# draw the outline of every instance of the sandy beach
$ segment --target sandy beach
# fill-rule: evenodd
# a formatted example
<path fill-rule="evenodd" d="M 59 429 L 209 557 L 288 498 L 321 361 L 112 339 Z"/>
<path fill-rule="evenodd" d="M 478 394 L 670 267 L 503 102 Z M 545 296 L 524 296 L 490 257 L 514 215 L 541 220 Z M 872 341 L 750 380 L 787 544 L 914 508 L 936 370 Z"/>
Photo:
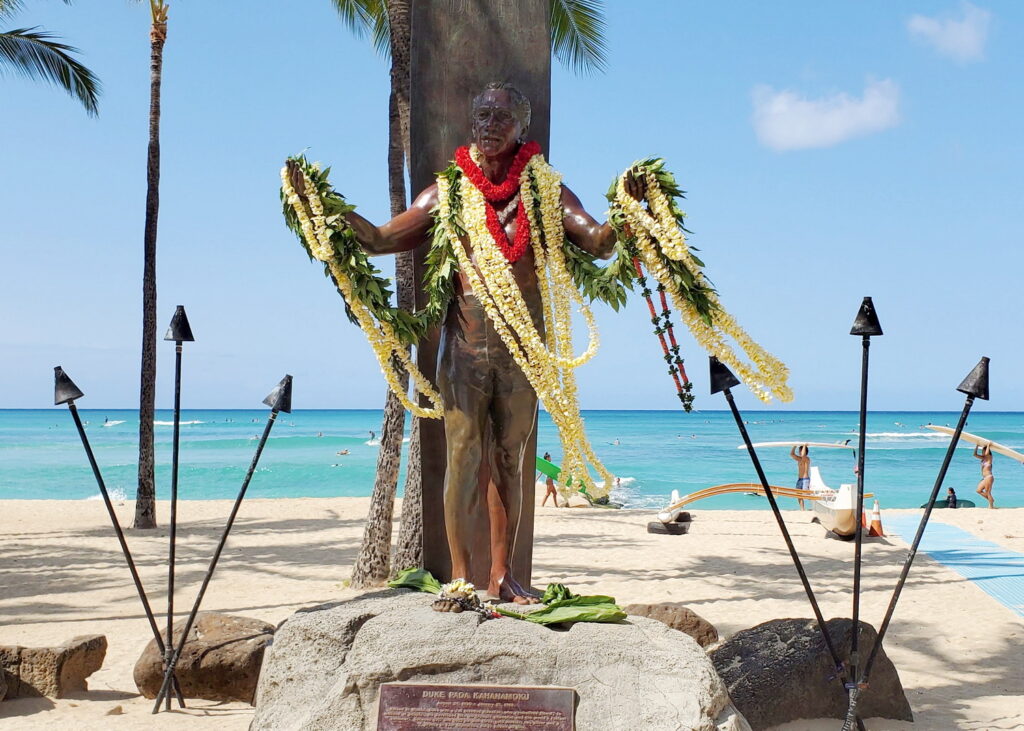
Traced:
<path fill-rule="evenodd" d="M 0 645 L 52 646 L 80 634 L 104 633 L 109 643 L 105 664 L 89 681 L 90 691 L 69 699 L 19 699 L 0 703 L 0 727 L 24 729 L 62 727 L 80 729 L 245 729 L 253 713 L 247 705 L 192 701 L 187 710 L 150 715 L 151 703 L 138 694 L 132 678 L 133 665 L 151 635 L 101 501 L 0 501 Z M 612 594 L 620 602 L 680 602 L 712 622 L 723 637 L 772 618 L 812 616 L 777 528 L 769 511 L 695 511 L 692 531 L 686 536 L 647 535 L 648 511 L 560 510 L 538 508 L 533 584 L 562 581 L 578 592 Z M 1023 620 L 966 579 L 920 554 L 886 640 L 886 650 L 896 665 L 917 720 L 915 724 L 873 719 L 866 724 L 871 729 L 1024 729 Z M 202 607 L 279 623 L 300 607 L 356 595 L 346 582 L 360 539 L 368 498 L 251 500 L 244 504 Z M 809 512 L 787 511 L 785 515 L 826 617 L 849 616 L 853 545 L 825 539 Z M 231 505 L 230 501 L 187 501 L 179 504 L 176 610 L 184 618 L 192 604 Z M 906 552 L 905 542 L 893 537 L 865 542 L 862 618 L 878 626 Z M 951 523 L 1012 550 L 1024 552 L 1022 509 L 935 511 L 933 520 Z M 166 527 L 153 531 L 128 531 L 128 540 L 156 613 L 166 610 Z M 834 719 L 788 723 L 786 730 L 836 728 Z M 116 506 L 123 525 L 130 524 L 134 504 L 128 500 Z M 168 505 L 159 503 L 158 518 L 166 522 Z"/>

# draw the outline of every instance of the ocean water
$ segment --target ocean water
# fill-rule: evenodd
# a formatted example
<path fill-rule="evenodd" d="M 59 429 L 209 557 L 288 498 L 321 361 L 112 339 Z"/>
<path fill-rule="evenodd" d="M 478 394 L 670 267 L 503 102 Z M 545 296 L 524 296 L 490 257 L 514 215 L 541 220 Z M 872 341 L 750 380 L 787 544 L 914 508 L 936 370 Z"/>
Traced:
<path fill-rule="evenodd" d="M 721 483 L 757 481 L 730 412 L 584 411 L 587 430 L 598 455 L 622 482 L 612 497 L 634 508 L 657 508 L 665 505 L 673 488 L 683 494 Z M 370 433 L 380 431 L 380 410 L 305 410 L 279 416 L 247 494 L 250 498 L 368 496 L 372 489 L 378 446 Z M 75 427 L 65 407 L 39 410 L 0 410 L 0 498 L 98 500 L 98 491 Z M 927 500 L 948 444 L 948 437 L 924 429 L 926 423 L 955 426 L 958 412 L 872 412 L 867 419 L 866 490 L 876 493 L 883 507 L 917 507 Z M 187 410 L 182 413 L 179 488 L 180 499 L 234 498 L 250 463 L 268 412 L 251 410 Z M 138 417 L 135 411 L 79 410 L 109 492 L 132 499 L 135 493 Z M 858 442 L 856 412 L 745 411 L 748 431 L 755 442 L 776 441 Z M 1024 452 L 1024 413 L 975 412 L 966 429 Z M 998 507 L 1024 507 L 1024 465 L 996 454 L 994 495 Z M 944 485 L 983 507 L 983 499 L 974 494 L 981 470 L 965 444 L 957 450 Z M 827 485 L 854 482 L 852 450 L 811 448 L 811 456 Z M 158 499 L 169 495 L 173 413 L 159 410 L 155 419 Z M 796 466 L 784 448 L 763 448 L 758 453 L 771 484 L 793 486 Z M 733 493 L 697 502 L 698 509 L 768 509 L 765 498 Z M 550 451 L 556 465 L 561 457 L 556 431 L 546 413 L 540 413 L 538 452 Z M 793 500 L 781 499 L 782 507 L 796 507 Z"/>

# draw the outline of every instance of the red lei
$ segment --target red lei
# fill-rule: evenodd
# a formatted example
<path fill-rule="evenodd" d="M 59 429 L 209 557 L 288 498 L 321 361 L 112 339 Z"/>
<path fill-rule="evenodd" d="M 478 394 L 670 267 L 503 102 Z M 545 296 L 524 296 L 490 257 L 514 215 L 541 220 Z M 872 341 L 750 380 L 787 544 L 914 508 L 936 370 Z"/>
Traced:
<path fill-rule="evenodd" d="M 529 221 L 523 202 L 518 203 L 516 217 L 516 231 L 514 241 L 510 243 L 506 232 L 499 219 L 495 204 L 509 201 L 519 190 L 522 171 L 533 156 L 542 152 L 539 144 L 533 140 L 522 144 L 516 154 L 505 178 L 501 183 L 492 183 L 473 160 L 467 146 L 459 147 L 455 153 L 455 161 L 465 176 L 484 196 L 487 226 L 496 244 L 510 263 L 516 262 L 525 252 L 530 243 Z"/>

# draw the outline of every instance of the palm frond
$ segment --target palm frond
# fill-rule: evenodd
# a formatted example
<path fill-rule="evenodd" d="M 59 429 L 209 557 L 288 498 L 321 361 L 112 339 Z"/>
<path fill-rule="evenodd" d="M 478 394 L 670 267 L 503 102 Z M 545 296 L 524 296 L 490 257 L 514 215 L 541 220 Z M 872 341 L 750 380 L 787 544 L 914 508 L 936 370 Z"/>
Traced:
<path fill-rule="evenodd" d="M 372 38 L 374 47 L 378 54 L 385 58 L 390 58 L 391 48 L 391 39 L 389 19 L 386 4 L 386 0 L 378 0 L 377 4 L 380 6 L 379 12 L 375 12 L 372 30 Z"/>
<path fill-rule="evenodd" d="M 374 32 L 380 15 L 386 16 L 385 0 L 331 0 L 338 14 L 347 27 L 358 37 L 362 37 L 369 33 Z"/>
<path fill-rule="evenodd" d="M 57 36 L 33 27 L 0 32 L 0 71 L 7 67 L 27 77 L 44 80 L 59 86 L 81 102 L 91 116 L 98 114 L 97 102 L 101 87 L 99 80 L 90 70 L 72 57 L 70 53 L 78 53 L 78 49 L 53 41 Z"/>
<path fill-rule="evenodd" d="M 22 0 L 0 0 L 0 19 L 9 18 L 24 8 Z"/>
<path fill-rule="evenodd" d="M 24 5 L 23 0 L 0 0 L 0 18 L 10 16 L 23 9 Z M 71 5 L 74 0 L 61 0 L 66 5 Z"/>
<path fill-rule="evenodd" d="M 551 44 L 553 55 L 577 74 L 586 74 L 605 70 L 607 65 L 606 60 L 607 48 L 604 36 L 606 27 L 601 0 L 551 0 Z"/>

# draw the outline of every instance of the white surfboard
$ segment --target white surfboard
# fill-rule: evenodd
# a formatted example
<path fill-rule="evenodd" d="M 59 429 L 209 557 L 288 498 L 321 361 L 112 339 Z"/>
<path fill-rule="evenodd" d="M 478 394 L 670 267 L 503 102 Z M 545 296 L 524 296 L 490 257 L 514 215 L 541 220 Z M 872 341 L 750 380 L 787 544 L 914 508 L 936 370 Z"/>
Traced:
<path fill-rule="evenodd" d="M 855 446 L 850 444 L 834 443 L 828 443 L 801 441 L 777 441 L 775 442 L 767 442 L 755 443 L 751 446 L 758 447 L 788 447 L 786 448 L 799 447 L 830 448 L 855 450 Z M 739 445 L 736 449 L 745 449 L 746 445 Z"/>
<path fill-rule="evenodd" d="M 1024 454 L 1016 451 L 1006 446 L 979 436 L 966 432 L 961 432 L 960 436 L 960 440 L 979 446 L 985 447 L 986 446 L 993 452 L 1009 457 L 1018 461 L 1024 463 Z M 930 424 L 925 427 L 937 432 L 951 436 L 955 433 L 954 429 L 949 427 L 933 425 Z"/>

